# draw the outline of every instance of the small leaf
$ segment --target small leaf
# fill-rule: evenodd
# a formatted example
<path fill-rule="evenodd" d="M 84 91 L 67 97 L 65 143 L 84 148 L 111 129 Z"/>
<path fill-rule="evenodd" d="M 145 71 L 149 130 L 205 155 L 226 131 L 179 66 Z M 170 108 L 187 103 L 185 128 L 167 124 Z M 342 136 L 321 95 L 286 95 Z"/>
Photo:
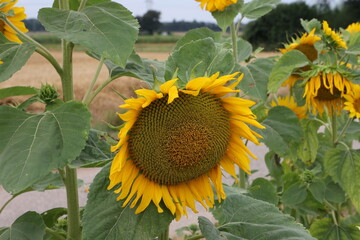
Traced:
<path fill-rule="evenodd" d="M 4 44 L 0 44 L 0 58 L 3 63 L 0 66 L 0 82 L 7 80 L 15 73 L 23 67 L 30 57 L 34 52 L 36 48 L 33 44 L 29 43 L 25 43 L 19 44 L 11 42 L 7 42 Z"/>
<path fill-rule="evenodd" d="M 0 99 L 12 96 L 27 95 L 34 95 L 38 93 L 38 89 L 33 87 L 23 86 L 14 86 L 16 87 L 12 87 L 0 89 Z"/>
<path fill-rule="evenodd" d="M 269 93 L 276 93 L 280 87 L 283 82 L 290 76 L 294 69 L 302 67 L 307 65 L 309 62 L 308 58 L 301 52 L 297 50 L 291 50 L 280 57 L 279 61 L 275 64 L 274 68 L 273 68 L 269 78 L 268 89 Z"/>
<path fill-rule="evenodd" d="M 15 194 L 29 187 L 45 177 L 51 170 L 63 167 L 77 157 L 85 145 L 90 125 L 90 114 L 88 110 L 82 103 L 74 102 L 68 102 L 51 111 L 39 114 L 29 114 L 11 107 L 5 106 L 0 106 L 0 114 L 7 118 L 0 118 L 0 166 L 0 182 L 6 190 Z"/>
<path fill-rule="evenodd" d="M 52 228 L 57 223 L 59 218 L 67 214 L 67 209 L 65 208 L 54 208 L 49 210 L 48 210 L 42 213 L 41 215 L 43 219 L 43 220 L 47 227 Z"/>
<path fill-rule="evenodd" d="M 116 239 L 137 240 L 150 239 L 155 237 L 164 232 L 174 217 L 166 207 L 163 207 L 164 213 L 158 213 L 155 205 L 151 203 L 145 211 L 135 215 L 135 209 L 129 207 L 130 203 L 125 207 L 121 207 L 124 201 L 125 200 L 115 201 L 119 194 L 115 194 L 112 190 L 107 190 L 107 186 L 109 185 L 109 165 L 104 167 L 96 177 L 90 187 L 87 205 L 86 204 L 83 220 L 83 229 L 85 239 L 92 240 L 109 240 Z"/>
<path fill-rule="evenodd" d="M 304 137 L 299 146 L 298 151 L 298 155 L 301 160 L 305 163 L 310 164 L 314 162 L 317 156 L 317 151 L 319 146 L 319 142 L 317 134 L 317 130 L 318 130 L 321 124 L 317 121 L 309 119 L 304 119 L 300 122 L 303 129 L 304 135 Z"/>
<path fill-rule="evenodd" d="M 306 199 L 307 195 L 306 187 L 301 184 L 298 182 L 297 182 L 293 184 L 288 188 L 286 189 L 285 190 L 281 199 L 284 204 L 289 205 L 294 205 L 302 203 L 305 199 Z"/>
<path fill-rule="evenodd" d="M 246 60 L 251 56 L 253 49 L 251 44 L 247 41 L 241 38 L 239 38 L 237 42 L 237 43 L 238 61 L 241 62 Z"/>
<path fill-rule="evenodd" d="M 279 200 L 276 190 L 275 186 L 268 180 L 263 178 L 256 178 L 252 183 L 250 187 L 249 186 L 249 191 L 248 195 L 253 198 L 267 202 L 272 204 L 277 205 Z"/>
<path fill-rule="evenodd" d="M 205 238 L 207 240 L 226 240 L 227 238 L 223 236 L 221 236 L 220 232 L 208 218 L 202 216 L 198 217 L 198 218 L 199 225 L 201 232 Z"/>
<path fill-rule="evenodd" d="M 249 19 L 256 19 L 261 17 L 265 15 L 269 12 L 276 7 L 276 5 L 281 1 L 279 0 L 254 0 L 250 2 L 247 2 L 242 9 L 241 12 L 243 16 Z"/>
<path fill-rule="evenodd" d="M 224 11 L 216 11 L 212 12 L 212 16 L 216 19 L 218 26 L 223 30 L 221 31 L 226 32 L 227 28 L 232 24 L 233 24 L 235 19 L 238 14 L 244 3 L 244 1 L 242 0 L 240 2 L 240 0 L 235 4 L 233 4 L 225 8 Z"/>
<path fill-rule="evenodd" d="M 132 52 L 136 40 L 138 35 L 138 30 L 139 26 L 137 21 L 126 8 L 119 4 L 114 2 L 106 2 L 96 5 L 86 7 L 80 12 L 69 10 L 63 10 L 51 8 L 44 8 L 39 11 L 38 19 L 43 24 L 47 31 L 51 32 L 64 39 L 81 45 L 87 48 L 90 52 L 94 52 L 106 58 L 111 60 L 116 64 L 125 68 L 126 61 Z"/>
<path fill-rule="evenodd" d="M 325 194 L 325 199 L 330 202 L 335 203 L 342 203 L 346 201 L 345 193 L 343 189 L 337 184 L 332 181 L 326 185 Z"/>
<path fill-rule="evenodd" d="M 186 44 L 190 43 L 197 40 L 204 39 L 209 37 L 213 39 L 214 39 L 214 41 L 220 38 L 220 34 L 213 31 L 207 28 L 196 28 L 198 29 L 193 29 L 188 31 L 183 37 L 178 40 L 175 47 L 174 46 L 174 51 L 177 50 Z"/>
<path fill-rule="evenodd" d="M 326 186 L 324 182 L 320 181 L 316 181 L 316 182 L 311 183 L 309 187 L 309 191 L 311 192 L 313 196 L 318 202 L 323 203 L 325 198 Z"/>

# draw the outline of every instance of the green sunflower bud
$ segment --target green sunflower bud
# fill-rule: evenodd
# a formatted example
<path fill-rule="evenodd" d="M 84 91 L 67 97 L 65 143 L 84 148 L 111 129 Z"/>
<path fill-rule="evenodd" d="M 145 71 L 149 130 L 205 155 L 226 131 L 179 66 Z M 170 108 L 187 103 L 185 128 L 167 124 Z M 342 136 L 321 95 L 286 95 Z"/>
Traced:
<path fill-rule="evenodd" d="M 59 93 L 57 91 L 56 87 L 52 85 L 46 84 L 41 86 L 40 91 L 38 95 L 38 96 L 43 103 L 47 104 L 47 105 L 52 103 L 59 97 Z"/>
<path fill-rule="evenodd" d="M 305 183 L 309 184 L 312 183 L 315 177 L 314 173 L 313 172 L 309 170 L 305 170 L 302 174 L 302 176 L 301 177 L 304 182 Z"/>

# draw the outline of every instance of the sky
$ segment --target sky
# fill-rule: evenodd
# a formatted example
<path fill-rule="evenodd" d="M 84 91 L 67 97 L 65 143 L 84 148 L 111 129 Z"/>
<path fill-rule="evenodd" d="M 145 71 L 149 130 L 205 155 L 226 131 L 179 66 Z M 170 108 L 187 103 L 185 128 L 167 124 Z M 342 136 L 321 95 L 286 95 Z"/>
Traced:
<path fill-rule="evenodd" d="M 183 20 L 190 21 L 197 20 L 195 21 L 215 22 L 210 13 L 204 10 L 200 9 L 198 1 L 192 0 L 114 0 L 121 4 L 132 12 L 134 16 L 141 16 L 150 9 L 160 11 L 161 13 L 160 21 L 165 22 L 169 22 L 174 20 L 179 21 Z M 36 18 L 38 10 L 45 7 L 51 7 L 54 0 L 18 0 L 17 6 L 22 6 L 26 8 L 25 12 L 29 18 Z M 308 5 L 314 4 L 317 0 L 302 0 L 310 4 Z M 294 2 L 297 0 L 282 0 L 281 3 L 289 3 Z M 332 3 L 341 1 L 339 0 L 331 0 Z"/>

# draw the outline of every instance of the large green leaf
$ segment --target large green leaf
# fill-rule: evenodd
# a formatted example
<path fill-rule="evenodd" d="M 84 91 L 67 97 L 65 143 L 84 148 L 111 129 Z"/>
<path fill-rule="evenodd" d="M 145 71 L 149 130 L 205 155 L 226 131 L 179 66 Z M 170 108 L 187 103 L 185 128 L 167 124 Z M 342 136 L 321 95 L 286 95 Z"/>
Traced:
<path fill-rule="evenodd" d="M 198 218 L 199 226 L 199 227 L 202 233 L 206 240 L 226 240 L 227 238 L 221 235 L 220 231 L 216 228 L 212 222 L 208 219 L 205 217 L 201 216 Z"/>
<path fill-rule="evenodd" d="M 272 204 L 277 205 L 279 200 L 275 186 L 268 180 L 264 178 L 256 178 L 251 184 L 248 195 L 256 199 L 271 203 Z"/>
<path fill-rule="evenodd" d="M 226 32 L 227 28 L 232 24 L 233 24 L 235 19 L 238 14 L 244 3 L 244 0 L 240 0 L 235 4 L 233 4 L 225 8 L 224 11 L 216 11 L 212 12 L 212 16 L 216 19 L 218 26 L 223 30 L 221 31 Z"/>
<path fill-rule="evenodd" d="M 38 89 L 33 87 L 23 86 L 14 86 L 16 87 L 12 87 L 0 89 L 0 99 L 12 96 L 27 95 L 34 95 L 38 93 Z"/>
<path fill-rule="evenodd" d="M 88 196 L 88 201 L 85 210 L 83 220 L 83 229 L 85 239 L 90 240 L 140 240 L 153 238 L 164 232 L 170 223 L 175 218 L 165 206 L 163 213 L 158 213 L 155 205 L 151 203 L 145 211 L 135 215 L 135 208 L 131 209 L 128 204 L 125 208 L 121 207 L 124 201 L 115 201 L 119 194 L 115 194 L 112 190 L 107 190 L 107 186 L 109 185 L 109 166 L 105 166 L 95 178 L 93 183 L 90 187 L 90 192 Z"/>
<path fill-rule="evenodd" d="M 360 239 L 360 232 L 356 225 L 348 225 L 343 222 L 341 222 L 339 226 L 333 223 L 332 219 L 328 218 L 322 218 L 324 219 L 319 219 L 314 221 L 311 226 L 310 229 L 311 234 L 319 240 L 356 240 Z M 360 222 L 357 223 L 360 224 Z"/>
<path fill-rule="evenodd" d="M 271 93 L 276 93 L 280 87 L 283 82 L 290 76 L 294 69 L 302 67 L 310 63 L 307 57 L 301 52 L 297 50 L 293 50 L 288 52 L 281 56 L 279 60 L 275 65 L 269 77 L 268 90 Z"/>
<path fill-rule="evenodd" d="M 261 58 L 256 60 L 245 66 L 240 66 L 239 70 L 244 73 L 244 77 L 239 84 L 239 88 L 249 97 L 261 100 L 266 103 L 267 95 L 267 85 L 270 73 L 273 67 L 274 62 L 270 59 Z"/>
<path fill-rule="evenodd" d="M 137 38 L 139 25 L 137 21 L 126 8 L 119 4 L 114 2 L 106 2 L 97 5 L 86 7 L 80 12 L 69 10 L 71 11 L 62 10 L 51 8 L 44 8 L 39 11 L 38 18 L 47 30 L 55 34 L 59 37 L 86 47 L 89 51 L 97 53 L 105 58 L 110 59 L 116 64 L 124 67 L 127 59 L 133 51 L 134 44 Z"/>
<path fill-rule="evenodd" d="M 3 63 L 0 66 L 0 82 L 4 81 L 10 78 L 11 76 L 22 68 L 34 52 L 36 48 L 34 44 L 28 43 L 24 43 L 20 44 L 12 42 L 6 42 L 1 44 L 0 45 L 0 59 Z"/>
<path fill-rule="evenodd" d="M 269 112 L 268 117 L 262 124 L 267 128 L 265 129 L 257 130 L 263 137 L 262 141 L 273 151 L 279 155 L 282 156 L 288 155 L 290 152 L 291 143 L 299 143 L 303 136 L 303 132 L 300 126 L 299 120 L 296 115 L 293 111 L 286 107 L 281 106 L 277 106 L 272 108 Z"/>
<path fill-rule="evenodd" d="M 226 48 L 221 44 L 215 43 L 213 38 L 210 37 L 202 39 L 192 41 L 184 45 L 170 55 L 165 64 L 165 79 L 170 80 L 177 71 L 177 76 L 183 85 L 193 78 L 198 77 L 209 76 L 219 71 L 221 75 L 232 73 L 234 66 L 234 62 L 231 48 Z"/>
<path fill-rule="evenodd" d="M 299 182 L 296 182 L 284 190 L 284 191 L 283 195 L 281 199 L 284 204 L 289 205 L 294 205 L 302 203 L 306 198 L 307 196 L 307 191 L 305 186 Z"/>
<path fill-rule="evenodd" d="M 319 146 L 319 142 L 317 134 L 317 130 L 318 130 L 321 124 L 317 121 L 309 119 L 304 119 L 300 122 L 304 132 L 304 137 L 299 146 L 298 151 L 298 155 L 301 160 L 305 163 L 310 164 L 314 162 L 317 156 L 317 151 Z"/>
<path fill-rule="evenodd" d="M 85 144 L 90 126 L 90 114 L 88 110 L 82 103 L 74 102 L 68 102 L 51 111 L 38 114 L 29 114 L 14 108 L 6 106 L 0 106 L 0 115 L 5 117 L 0 117 L 0 182 L 6 190 L 14 194 L 23 190 L 45 177 L 51 170 L 63 167 L 72 161 L 79 155 Z"/>
<path fill-rule="evenodd" d="M 243 7 L 241 11 L 242 15 L 247 18 L 250 19 L 256 19 L 261 17 L 265 15 L 269 12 L 276 7 L 276 5 L 281 1 L 279 0 L 253 0 L 251 1 L 246 3 Z"/>
<path fill-rule="evenodd" d="M 227 232 L 244 239 L 259 240 L 315 240 L 315 238 L 311 237 L 307 231 L 291 217 L 282 213 L 272 204 L 251 198 L 251 197 L 238 194 L 227 195 L 227 198 L 220 204 L 212 210 L 215 217 L 219 222 L 219 230 L 222 232 Z"/>
<path fill-rule="evenodd" d="M 238 61 L 241 62 L 246 60 L 251 56 L 253 49 L 251 44 L 247 41 L 241 38 L 239 38 L 237 42 L 237 43 Z"/>
<path fill-rule="evenodd" d="M 0 233 L 0 240 L 43 240 L 45 233 L 45 226 L 44 222 L 42 218 L 38 213 L 30 211 L 17 218 L 10 228 L 6 229 L 4 232 Z"/>
<path fill-rule="evenodd" d="M 348 195 L 353 203 L 358 212 L 360 212 L 360 181 L 356 181 L 360 178 L 360 150 L 344 150 L 336 148 L 331 150 L 325 155 L 324 160 L 324 164 L 326 172 L 328 172 L 334 180 L 334 181 L 339 183 Z"/>
<path fill-rule="evenodd" d="M 197 40 L 204 39 L 209 37 L 215 40 L 219 39 L 222 36 L 218 33 L 215 33 L 215 32 L 207 28 L 196 28 L 198 29 L 193 29 L 187 32 L 182 38 L 178 40 L 174 49 L 175 50 L 177 50 L 184 45 Z"/>
<path fill-rule="evenodd" d="M 69 6 L 71 10 L 78 10 L 78 9 L 80 5 L 81 0 L 69 0 Z M 95 5 L 103 2 L 107 2 L 111 0 L 87 0 L 86 5 L 87 6 Z M 54 8 L 59 8 L 59 0 L 54 0 L 53 7 Z"/>

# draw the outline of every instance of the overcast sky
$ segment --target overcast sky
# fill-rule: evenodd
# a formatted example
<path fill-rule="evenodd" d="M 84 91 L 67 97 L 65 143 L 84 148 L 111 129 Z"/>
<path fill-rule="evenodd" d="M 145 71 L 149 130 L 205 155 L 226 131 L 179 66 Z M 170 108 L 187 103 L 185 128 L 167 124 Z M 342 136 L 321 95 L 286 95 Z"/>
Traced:
<path fill-rule="evenodd" d="M 194 0 L 114 0 L 127 8 L 132 11 L 134 16 L 140 16 L 144 14 L 149 8 L 161 12 L 161 21 L 166 22 L 173 21 L 174 19 L 178 21 L 183 20 L 190 21 L 195 20 L 197 21 L 214 22 L 214 20 L 209 12 L 208 12 L 199 8 L 199 3 Z M 22 6 L 26 8 L 25 12 L 28 16 L 28 18 L 36 18 L 39 9 L 45 7 L 51 7 L 53 0 L 19 0 L 16 6 Z M 314 4 L 317 0 L 303 0 L 310 4 Z M 285 3 L 294 2 L 297 0 L 283 0 L 280 2 Z M 329 2 L 338 2 L 342 0 L 333 0 Z"/>

